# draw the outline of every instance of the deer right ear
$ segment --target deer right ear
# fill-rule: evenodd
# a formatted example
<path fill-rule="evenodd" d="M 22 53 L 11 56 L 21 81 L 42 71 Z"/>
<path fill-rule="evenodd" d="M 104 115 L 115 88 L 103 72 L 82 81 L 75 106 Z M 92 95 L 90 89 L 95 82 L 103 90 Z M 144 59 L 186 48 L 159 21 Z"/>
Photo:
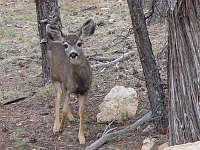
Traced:
<path fill-rule="evenodd" d="M 83 37 L 82 38 L 90 36 L 94 33 L 96 25 L 94 21 L 91 19 L 88 20 L 82 25 L 81 30 L 79 34 L 79 36 Z"/>
<path fill-rule="evenodd" d="M 46 27 L 46 31 L 48 39 L 49 39 L 54 42 L 58 43 L 62 43 L 64 40 L 64 39 L 60 30 L 57 29 L 49 24 L 47 24 Z"/>

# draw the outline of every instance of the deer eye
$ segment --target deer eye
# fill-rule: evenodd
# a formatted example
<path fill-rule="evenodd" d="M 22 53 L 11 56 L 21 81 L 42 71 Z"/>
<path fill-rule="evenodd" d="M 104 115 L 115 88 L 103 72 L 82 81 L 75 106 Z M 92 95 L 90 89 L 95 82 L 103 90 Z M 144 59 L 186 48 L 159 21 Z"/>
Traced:
<path fill-rule="evenodd" d="M 80 42 L 76 44 L 78 45 L 76 46 L 81 47 L 82 45 L 82 43 Z"/>

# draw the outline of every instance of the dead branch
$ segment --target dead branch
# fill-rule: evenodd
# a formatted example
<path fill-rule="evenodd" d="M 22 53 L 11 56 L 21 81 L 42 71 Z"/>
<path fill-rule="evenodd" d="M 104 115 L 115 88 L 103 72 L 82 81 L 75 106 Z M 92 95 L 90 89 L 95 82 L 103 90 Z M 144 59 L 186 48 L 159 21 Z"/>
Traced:
<path fill-rule="evenodd" d="M 113 56 L 109 57 L 98 56 L 94 56 L 96 57 L 91 58 L 97 61 L 112 61 L 118 58 L 118 57 Z"/>
<path fill-rule="evenodd" d="M 111 132 L 111 129 L 113 132 L 114 128 L 110 129 L 110 126 L 115 122 L 116 118 L 112 120 L 105 129 L 102 135 L 103 137 L 103 135 L 108 133 Z M 115 127 L 115 129 L 116 129 L 116 128 Z"/>
<path fill-rule="evenodd" d="M 126 43 L 126 39 L 132 34 L 133 34 L 133 30 L 131 26 L 128 30 L 129 31 L 125 34 L 127 35 L 123 35 L 124 31 L 123 30 L 120 32 L 122 33 L 110 42 L 114 44 L 111 45 L 102 47 L 97 49 L 98 48 L 91 49 L 89 50 L 95 52 L 95 56 L 96 56 L 98 51 L 101 50 L 107 51 L 112 48 L 113 49 L 115 48 L 113 47 L 118 47 L 120 45 L 125 45 L 121 43 L 124 42 Z M 94 55 L 90 56 L 92 55 L 88 56 L 86 57 L 91 57 Z M 136 46 L 133 48 L 137 48 Z M 128 29 L 126 28 L 125 28 L 126 30 Z"/>
<path fill-rule="evenodd" d="M 133 56 L 135 53 L 135 51 L 130 51 L 128 52 L 123 54 L 123 55 L 116 59 L 110 62 L 97 64 L 96 65 L 92 65 L 92 68 L 103 67 L 107 67 L 120 61 L 125 59 L 130 56 Z"/>
<path fill-rule="evenodd" d="M 18 102 L 23 100 L 27 98 L 27 96 L 19 98 L 12 100 L 8 101 L 3 103 L 3 105 L 6 105 Z"/>
<path fill-rule="evenodd" d="M 2 60 L 1 64 L 4 64 L 9 63 L 14 60 L 14 61 L 19 60 L 25 60 L 32 59 L 32 56 L 12 56 L 7 58 Z"/>
<path fill-rule="evenodd" d="M 130 132 L 134 130 L 138 127 L 147 122 L 153 119 L 152 117 L 152 113 L 151 111 L 149 112 L 144 116 L 137 121 L 131 125 L 121 130 L 111 133 L 105 134 L 100 138 L 96 141 L 86 148 L 86 150 L 95 150 L 101 146 L 108 141 L 115 138 L 120 135 L 122 135 L 126 133 Z"/>

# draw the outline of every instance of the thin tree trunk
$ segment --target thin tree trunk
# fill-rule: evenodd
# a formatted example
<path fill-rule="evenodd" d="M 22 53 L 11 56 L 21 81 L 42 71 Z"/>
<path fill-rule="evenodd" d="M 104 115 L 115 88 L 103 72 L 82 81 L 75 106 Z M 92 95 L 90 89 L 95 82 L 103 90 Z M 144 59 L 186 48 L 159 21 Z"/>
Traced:
<path fill-rule="evenodd" d="M 168 61 L 169 95 L 169 109 L 170 107 L 169 115 L 170 143 L 171 145 L 187 143 L 188 142 L 192 142 L 200 140 L 200 76 L 200 28 L 199 24 L 200 18 L 199 19 L 200 4 L 200 0 L 176 0 L 173 5 L 169 5 L 170 8 L 168 12 L 169 34 L 169 56 Z"/>
<path fill-rule="evenodd" d="M 155 122 L 156 127 L 159 132 L 163 128 L 164 128 L 168 127 L 168 122 L 167 111 L 165 103 L 165 98 L 161 82 L 159 71 L 156 64 L 155 58 L 152 51 L 152 46 L 149 37 L 144 17 L 141 0 L 127 0 L 131 16 L 133 28 L 134 30 L 135 39 L 137 46 L 140 58 L 141 64 L 142 62 L 143 72 L 145 77 L 146 87 L 147 85 L 148 96 L 153 114 L 154 114 L 154 117 L 158 117 Z"/>
<path fill-rule="evenodd" d="M 50 72 L 49 68 L 47 64 L 47 49 L 46 32 L 46 24 L 48 23 L 56 25 L 57 28 L 61 28 L 61 24 L 59 12 L 58 1 L 56 0 L 35 0 L 36 6 L 37 18 L 39 35 L 40 37 L 40 43 L 42 55 L 42 75 L 44 83 L 44 84 L 49 82 L 50 78 Z"/>

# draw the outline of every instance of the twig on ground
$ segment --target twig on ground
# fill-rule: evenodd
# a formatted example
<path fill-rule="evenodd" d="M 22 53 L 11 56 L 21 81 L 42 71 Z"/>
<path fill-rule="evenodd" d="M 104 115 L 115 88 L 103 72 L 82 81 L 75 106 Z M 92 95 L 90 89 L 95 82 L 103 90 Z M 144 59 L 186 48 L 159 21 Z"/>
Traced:
<path fill-rule="evenodd" d="M 108 141 L 115 138 L 120 135 L 122 135 L 126 133 L 130 132 L 134 130 L 141 125 L 153 119 L 151 116 L 152 116 L 152 112 L 151 111 L 149 112 L 144 116 L 131 125 L 121 130 L 111 133 L 103 135 L 103 136 L 96 141 L 86 148 L 86 150 L 95 150 Z"/>
<path fill-rule="evenodd" d="M 116 119 L 116 118 L 112 120 L 105 129 L 102 135 L 103 137 L 103 135 L 109 133 L 107 132 L 111 132 L 112 129 L 112 132 L 114 128 L 109 129 L 112 124 L 113 124 Z"/>
<path fill-rule="evenodd" d="M 120 61 L 127 58 L 127 57 L 131 56 L 135 54 L 135 51 L 130 51 L 128 52 L 123 54 L 123 55 L 116 59 L 110 62 L 97 64 L 96 65 L 92 65 L 92 68 L 103 67 L 107 67 Z"/>
<path fill-rule="evenodd" d="M 91 59 L 93 59 L 97 61 L 111 61 L 117 59 L 119 57 L 112 57 L 114 56 L 110 57 L 106 57 L 100 56 L 96 56 Z"/>
<path fill-rule="evenodd" d="M 118 128 L 116 127 L 109 129 L 104 133 L 101 135 L 103 136 L 107 134 L 108 134 Z"/>
<path fill-rule="evenodd" d="M 9 63 L 14 60 L 14 61 L 19 60 L 24 60 L 31 59 L 32 61 L 32 55 L 31 57 L 29 56 L 13 56 L 9 57 L 5 59 L 2 60 L 1 64 L 4 64 Z"/>
<path fill-rule="evenodd" d="M 3 103 L 3 105 L 6 105 L 18 102 L 23 100 L 27 98 L 27 96 L 25 97 L 23 97 L 12 100 L 8 101 Z"/>

